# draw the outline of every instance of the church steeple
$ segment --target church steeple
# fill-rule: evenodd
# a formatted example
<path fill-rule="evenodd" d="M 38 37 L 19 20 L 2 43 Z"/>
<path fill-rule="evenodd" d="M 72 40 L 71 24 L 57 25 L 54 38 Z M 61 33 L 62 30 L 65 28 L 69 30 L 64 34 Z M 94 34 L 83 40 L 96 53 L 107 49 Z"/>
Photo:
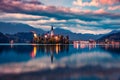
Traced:
<path fill-rule="evenodd" d="M 51 36 L 53 36 L 54 35 L 53 26 L 51 26 Z"/>
<path fill-rule="evenodd" d="M 53 31 L 53 26 L 51 26 L 51 31 Z"/>

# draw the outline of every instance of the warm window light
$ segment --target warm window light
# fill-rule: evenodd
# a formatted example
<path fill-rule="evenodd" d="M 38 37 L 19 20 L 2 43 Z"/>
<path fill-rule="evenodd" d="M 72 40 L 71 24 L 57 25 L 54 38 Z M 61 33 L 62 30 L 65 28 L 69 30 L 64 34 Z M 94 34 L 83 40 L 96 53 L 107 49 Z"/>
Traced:
<path fill-rule="evenodd" d="M 56 36 L 55 39 L 58 40 L 58 36 Z"/>
<path fill-rule="evenodd" d="M 45 35 L 45 38 L 47 38 L 47 35 Z"/>
<path fill-rule="evenodd" d="M 36 38 L 37 36 L 38 35 L 34 33 L 34 37 Z"/>

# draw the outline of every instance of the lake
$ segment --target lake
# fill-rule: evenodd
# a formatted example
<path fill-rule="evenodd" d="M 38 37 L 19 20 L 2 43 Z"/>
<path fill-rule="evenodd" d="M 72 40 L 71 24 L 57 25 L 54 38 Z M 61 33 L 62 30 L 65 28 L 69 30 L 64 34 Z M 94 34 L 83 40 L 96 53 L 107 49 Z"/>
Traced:
<path fill-rule="evenodd" d="M 81 44 L 59 45 L 60 44 L 52 45 L 46 45 L 28 44 L 0 44 L 0 80 L 120 80 L 120 45 L 93 45 Z"/>

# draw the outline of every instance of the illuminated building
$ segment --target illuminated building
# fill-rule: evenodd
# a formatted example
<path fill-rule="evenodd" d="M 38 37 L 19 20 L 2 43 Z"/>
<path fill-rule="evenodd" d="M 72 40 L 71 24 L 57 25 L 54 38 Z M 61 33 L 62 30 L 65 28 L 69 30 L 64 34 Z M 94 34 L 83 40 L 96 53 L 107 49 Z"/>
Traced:
<path fill-rule="evenodd" d="M 33 35 L 34 33 L 33 43 L 44 44 L 69 44 L 69 37 L 68 36 L 58 35 L 54 34 L 54 30 L 52 25 L 51 28 L 50 32 L 48 32 L 40 36 L 37 36 L 37 35 L 34 31 Z"/>

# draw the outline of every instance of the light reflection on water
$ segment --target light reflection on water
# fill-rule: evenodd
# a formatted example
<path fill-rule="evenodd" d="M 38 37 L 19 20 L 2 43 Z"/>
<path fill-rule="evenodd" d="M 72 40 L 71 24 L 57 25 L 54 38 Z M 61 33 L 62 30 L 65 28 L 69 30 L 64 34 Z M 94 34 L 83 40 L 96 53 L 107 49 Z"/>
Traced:
<path fill-rule="evenodd" d="M 16 45 L 0 45 L 0 75 L 2 75 L 0 78 L 0 79 L 7 80 L 4 76 L 9 76 L 5 74 L 14 74 L 15 77 L 18 74 L 22 74 L 19 76 L 24 78 L 26 75 L 29 75 L 29 77 L 27 76 L 28 80 L 32 80 L 31 79 L 30 77 L 34 74 L 31 72 L 35 72 L 35 76 L 34 77 L 38 79 L 39 78 L 45 80 L 49 79 L 47 78 L 56 79 L 56 75 L 58 77 L 60 77 L 60 80 L 63 79 L 69 79 L 74 80 L 78 79 L 83 80 L 89 79 L 94 80 L 105 79 L 109 80 L 109 79 L 113 80 L 114 79 L 119 79 L 120 69 L 120 45 L 95 45 L 89 44 L 91 45 L 86 44 L 82 44 L 66 45 L 58 45 L 60 44 L 52 45 L 38 45 L 34 44 L 28 45 L 18 45 L 14 44 Z M 18 80 L 16 79 L 15 79 L 10 76 L 8 77 L 12 80 Z M 56 73 L 55 76 L 50 75 L 54 73 Z M 43 76 L 46 75 L 46 77 Z M 39 77 L 38 75 L 39 73 Z"/>

